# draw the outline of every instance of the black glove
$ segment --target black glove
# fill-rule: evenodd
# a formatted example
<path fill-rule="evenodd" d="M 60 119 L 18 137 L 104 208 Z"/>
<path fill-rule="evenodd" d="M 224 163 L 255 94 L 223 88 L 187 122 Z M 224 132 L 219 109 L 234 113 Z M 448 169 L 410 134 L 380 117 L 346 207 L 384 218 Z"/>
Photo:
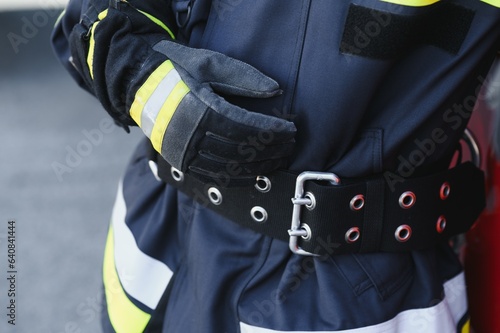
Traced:
<path fill-rule="evenodd" d="M 279 118 L 248 111 L 229 103 L 216 93 L 257 98 L 268 98 L 281 93 L 277 83 L 248 64 L 213 51 L 190 48 L 173 41 L 162 27 L 149 20 L 148 16 L 125 3 L 118 8 L 110 8 L 88 29 L 75 28 L 72 49 L 75 64 L 110 114 L 122 121 L 132 118 L 150 139 L 155 149 L 174 167 L 204 180 L 221 179 L 235 181 L 245 181 L 286 166 L 288 157 L 292 152 L 296 130 L 294 124 Z M 152 33 L 144 33 L 144 24 L 153 25 Z M 127 103 L 119 103 L 122 94 Z"/>

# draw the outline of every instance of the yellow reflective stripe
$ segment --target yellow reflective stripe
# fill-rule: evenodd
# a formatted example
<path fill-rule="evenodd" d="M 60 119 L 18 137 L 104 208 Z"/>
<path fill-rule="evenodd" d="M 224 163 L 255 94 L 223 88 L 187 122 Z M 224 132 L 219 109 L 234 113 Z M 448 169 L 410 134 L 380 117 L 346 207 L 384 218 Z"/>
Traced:
<path fill-rule="evenodd" d="M 156 24 L 158 25 L 165 30 L 166 30 L 172 39 L 175 39 L 175 37 L 172 31 L 160 20 L 152 15 L 148 13 L 138 9 L 134 7 L 134 9 L 135 9 L 147 17 Z M 128 1 L 127 0 L 123 0 L 123 1 L 128 3 Z"/>
<path fill-rule="evenodd" d="M 107 15 L 108 11 L 108 9 L 105 10 L 98 14 L 98 18 L 99 20 L 103 20 Z"/>
<path fill-rule="evenodd" d="M 468 319 L 462 328 L 460 333 L 470 333 L 470 318 L 469 321 Z"/>
<path fill-rule="evenodd" d="M 482 1 L 496 7 L 500 8 L 500 0 L 480 0 Z"/>
<path fill-rule="evenodd" d="M 175 39 L 175 37 L 173 33 L 162 21 L 148 13 L 140 10 L 137 10 L 141 13 L 147 17 L 156 24 L 158 25 L 165 30 L 166 30 L 172 39 Z"/>
<path fill-rule="evenodd" d="M 172 69 L 168 73 L 159 84 L 156 89 L 150 97 L 146 103 L 143 110 L 141 120 L 141 128 L 146 135 L 150 138 L 159 113 L 168 97 L 173 91 L 175 87 L 181 80 L 180 76 L 176 70 Z"/>
<path fill-rule="evenodd" d="M 170 61 L 166 61 L 159 66 L 148 78 L 145 83 L 141 86 L 137 92 L 134 100 L 131 107 L 130 111 L 130 115 L 140 128 L 141 126 L 141 122 L 142 114 L 144 107 L 149 99 L 165 76 L 173 69 L 173 65 Z"/>
<path fill-rule="evenodd" d="M 138 90 L 130 110 L 130 115 L 147 136 L 149 137 L 155 149 L 160 152 L 165 131 L 180 102 L 189 91 L 189 89 L 175 70 L 171 61 L 167 60 L 158 67 Z"/>
<path fill-rule="evenodd" d="M 163 105 L 155 121 L 153 129 L 151 135 L 150 139 L 154 148 L 157 152 L 161 152 L 161 150 L 164 134 L 171 119 L 178 106 L 182 100 L 189 91 L 189 89 L 183 81 L 179 81 L 174 88 Z"/>
<path fill-rule="evenodd" d="M 93 72 L 93 61 L 95 49 L 95 45 L 94 34 L 96 28 L 100 21 L 96 21 L 91 28 L 91 34 L 89 44 L 89 50 L 87 56 L 87 63 L 91 78 L 94 79 Z M 105 18 L 108 12 L 108 10 L 107 9 L 102 12 L 98 14 L 98 19 L 101 20 Z"/>
<path fill-rule="evenodd" d="M 106 297 L 107 308 L 110 321 L 116 332 L 121 333 L 136 333 L 143 332 L 151 317 L 151 315 L 143 311 L 137 307 L 129 300 L 122 287 L 115 268 L 114 251 L 114 240 L 112 227 L 110 227 L 108 234 L 104 257 L 103 274 L 103 278 Z"/>
<path fill-rule="evenodd" d="M 91 78 L 94 79 L 93 72 L 93 60 L 95 49 L 94 31 L 99 22 L 97 22 L 92 26 L 91 31 L 91 35 L 89 43 L 89 49 L 87 57 L 87 63 Z"/>
<path fill-rule="evenodd" d="M 396 4 L 415 7 L 420 7 L 430 5 L 440 1 L 441 0 L 380 0 L 382 1 Z"/>

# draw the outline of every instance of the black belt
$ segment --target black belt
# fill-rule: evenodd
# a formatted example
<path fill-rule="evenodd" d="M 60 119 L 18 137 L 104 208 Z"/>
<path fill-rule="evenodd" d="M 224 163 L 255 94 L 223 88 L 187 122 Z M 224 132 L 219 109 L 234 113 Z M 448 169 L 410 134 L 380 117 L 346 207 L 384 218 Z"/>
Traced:
<path fill-rule="evenodd" d="M 257 177 L 255 186 L 225 188 L 202 182 L 171 167 L 163 158 L 159 157 L 157 161 L 159 177 L 188 195 L 201 204 L 238 224 L 268 236 L 289 242 L 292 251 L 301 254 L 330 255 L 334 254 L 380 252 L 399 252 L 429 248 L 456 235 L 467 231 L 473 224 L 485 206 L 484 173 L 470 162 L 463 163 L 449 170 L 422 177 L 388 181 L 382 176 L 361 181 L 343 180 L 336 184 L 337 178 L 333 173 L 305 172 L 299 175 L 286 171 L 278 171 L 266 177 Z"/>

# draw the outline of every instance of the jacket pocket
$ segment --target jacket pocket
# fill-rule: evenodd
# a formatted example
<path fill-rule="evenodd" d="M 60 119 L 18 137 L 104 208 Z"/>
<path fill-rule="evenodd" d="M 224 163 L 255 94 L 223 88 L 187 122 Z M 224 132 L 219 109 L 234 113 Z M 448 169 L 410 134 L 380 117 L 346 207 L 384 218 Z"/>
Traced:
<path fill-rule="evenodd" d="M 380 253 L 358 254 L 331 257 L 332 261 L 350 286 L 357 297 L 369 289 L 373 288 L 382 301 L 387 299 L 412 279 L 414 270 L 413 260 L 410 252 L 402 253 Z"/>

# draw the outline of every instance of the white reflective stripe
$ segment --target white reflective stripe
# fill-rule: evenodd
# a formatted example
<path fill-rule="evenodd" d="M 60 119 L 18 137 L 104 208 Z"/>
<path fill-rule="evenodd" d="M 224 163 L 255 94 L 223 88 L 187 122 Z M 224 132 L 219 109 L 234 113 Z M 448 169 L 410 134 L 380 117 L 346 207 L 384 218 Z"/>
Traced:
<path fill-rule="evenodd" d="M 458 323 L 466 313 L 468 310 L 468 302 L 466 294 L 466 287 L 465 276 L 463 272 L 452 279 L 448 281 L 444 284 L 445 300 L 449 308 L 449 311 L 453 316 L 455 323 Z"/>
<path fill-rule="evenodd" d="M 122 184 L 120 183 L 116 200 L 113 211 L 111 224 L 112 223 L 114 235 L 114 244 L 115 264 L 118 276 L 125 291 L 130 295 L 151 309 L 155 309 L 169 282 L 173 274 L 169 267 L 162 262 L 147 255 L 140 250 L 131 231 L 125 223 L 126 207 L 122 189 Z"/>
<path fill-rule="evenodd" d="M 156 121 L 156 119 L 160 111 L 168 97 L 174 89 L 177 84 L 182 80 L 177 72 L 173 67 L 157 86 L 152 94 L 144 106 L 141 117 L 141 128 L 148 138 L 151 138 L 152 131 Z"/>
<path fill-rule="evenodd" d="M 391 320 L 375 325 L 354 329 L 335 331 L 281 331 L 252 326 L 246 323 L 240 322 L 240 329 L 241 333 L 307 333 L 315 332 L 322 333 L 426 333 L 453 333 L 457 331 L 457 325 L 459 321 L 467 312 L 467 303 L 465 281 L 463 272 L 444 284 L 445 296 L 444 300 L 434 306 L 426 308 L 408 310 L 400 313 Z"/>

